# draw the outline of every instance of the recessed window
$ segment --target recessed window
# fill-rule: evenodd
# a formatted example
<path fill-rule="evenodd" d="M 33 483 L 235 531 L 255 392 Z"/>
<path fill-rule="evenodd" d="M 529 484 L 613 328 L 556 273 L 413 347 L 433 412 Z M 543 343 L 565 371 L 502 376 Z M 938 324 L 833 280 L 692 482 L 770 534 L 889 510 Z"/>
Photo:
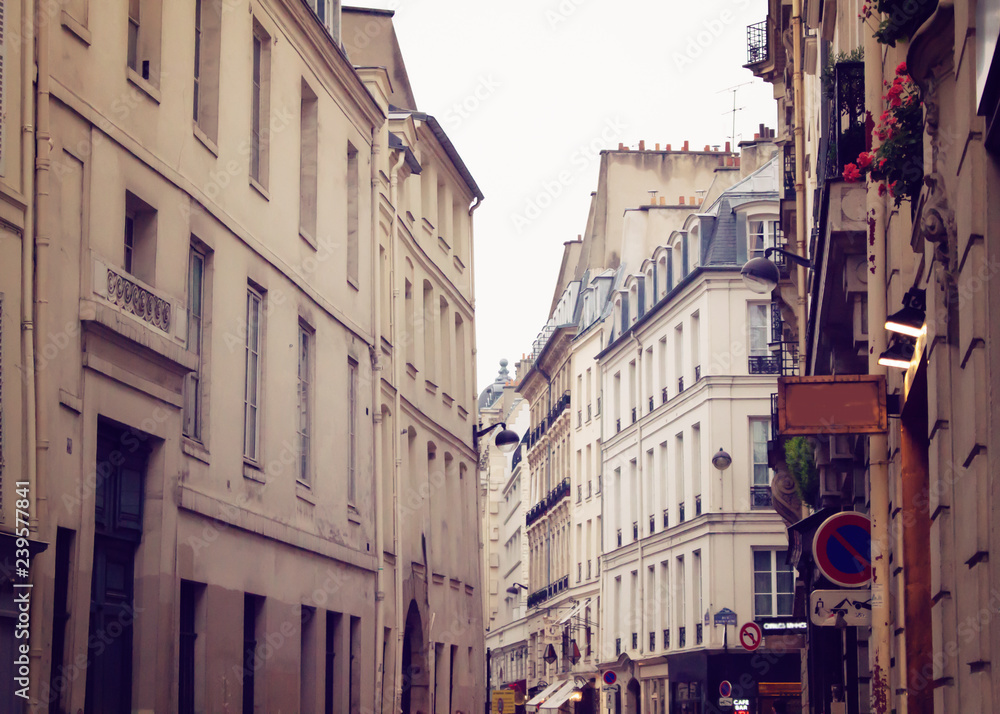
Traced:
<path fill-rule="evenodd" d="M 267 187 L 268 169 L 269 128 L 268 124 L 269 112 L 270 50 L 270 37 L 259 24 L 254 22 L 252 38 L 251 138 L 250 155 L 250 177 L 262 187 Z"/>
<path fill-rule="evenodd" d="M 755 550 L 753 554 L 754 566 L 754 601 L 755 617 L 772 617 L 791 616 L 794 596 L 794 577 L 792 568 L 787 562 L 787 550 Z"/>
<path fill-rule="evenodd" d="M 349 504 L 355 504 L 357 500 L 357 432 L 358 388 L 358 363 L 353 360 L 349 360 L 348 411 L 348 487 L 347 499 Z"/>
<path fill-rule="evenodd" d="M 154 208 L 131 192 L 126 192 L 123 246 L 123 269 L 148 285 L 153 285 L 155 273 L 157 213 Z"/>
<path fill-rule="evenodd" d="M 347 240 L 347 279 L 353 286 L 358 287 L 359 273 L 359 246 L 360 214 L 359 210 L 360 190 L 359 160 L 358 151 L 352 144 L 348 143 L 347 152 L 347 194 L 346 198 Z"/>
<path fill-rule="evenodd" d="M 154 85 L 158 86 L 161 26 L 161 0 L 127 0 L 127 65 L 130 70 Z"/>
<path fill-rule="evenodd" d="M 318 100 L 316 95 L 303 79 L 301 86 L 300 129 L 300 184 L 299 188 L 300 206 L 299 214 L 300 234 L 315 246 L 317 226 L 318 139 Z"/>
<path fill-rule="evenodd" d="M 204 294 L 206 255 L 198 249 L 192 246 L 189 255 L 187 322 L 187 349 L 199 358 L 198 367 L 187 375 L 185 385 L 183 417 L 183 432 L 185 436 L 200 440 L 202 423 L 201 414 L 201 384 L 203 333 Z"/>
<path fill-rule="evenodd" d="M 297 409 L 297 430 L 299 453 L 299 470 L 298 479 L 305 484 L 311 483 L 311 378 L 312 358 L 314 335 L 312 329 L 304 323 L 300 323 L 298 332 Z"/>
<path fill-rule="evenodd" d="M 194 40 L 193 119 L 196 126 L 213 142 L 218 141 L 218 116 L 219 76 L 221 41 L 221 16 L 223 3 L 212 0 L 195 0 Z"/>
<path fill-rule="evenodd" d="M 259 462 L 259 414 L 260 396 L 259 391 L 261 368 L 261 346 L 263 293 L 249 286 L 247 292 L 246 317 L 245 371 L 244 426 L 244 458 L 254 462 Z"/>

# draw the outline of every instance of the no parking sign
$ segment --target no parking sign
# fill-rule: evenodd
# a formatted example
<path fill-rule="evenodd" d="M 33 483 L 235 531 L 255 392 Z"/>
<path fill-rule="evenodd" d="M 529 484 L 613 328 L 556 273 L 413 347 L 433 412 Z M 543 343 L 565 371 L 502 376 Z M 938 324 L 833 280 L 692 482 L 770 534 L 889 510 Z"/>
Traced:
<path fill-rule="evenodd" d="M 834 584 L 844 587 L 861 587 L 867 585 L 871 578 L 871 523 L 868 517 L 860 513 L 847 511 L 835 514 L 822 523 L 817 530 L 813 543 L 813 551 L 814 559 L 822 574 Z"/>

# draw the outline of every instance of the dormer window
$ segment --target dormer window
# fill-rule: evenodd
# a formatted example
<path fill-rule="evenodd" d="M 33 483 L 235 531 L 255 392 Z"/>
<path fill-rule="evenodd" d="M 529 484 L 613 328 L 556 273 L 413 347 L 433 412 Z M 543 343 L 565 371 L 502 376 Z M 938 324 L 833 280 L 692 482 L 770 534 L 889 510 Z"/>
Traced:
<path fill-rule="evenodd" d="M 767 247 L 772 247 L 773 243 L 772 239 L 776 222 L 774 219 L 758 218 L 748 219 L 747 229 L 748 243 L 748 259 L 760 257 L 764 257 L 764 253 Z"/>

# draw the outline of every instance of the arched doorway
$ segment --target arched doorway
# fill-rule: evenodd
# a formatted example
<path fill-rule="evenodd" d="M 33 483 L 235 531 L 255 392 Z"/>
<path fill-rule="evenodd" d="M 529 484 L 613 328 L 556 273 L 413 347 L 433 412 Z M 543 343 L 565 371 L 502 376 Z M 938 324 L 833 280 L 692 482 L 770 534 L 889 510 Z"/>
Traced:
<path fill-rule="evenodd" d="M 627 686 L 626 695 L 626 710 L 627 714 L 640 714 L 641 710 L 640 701 L 641 703 L 641 693 L 639 681 L 633 677 Z"/>
<path fill-rule="evenodd" d="M 430 714 L 428 679 L 428 672 L 426 664 L 426 647 L 424 642 L 421 617 L 415 601 L 411 601 L 406 620 L 402 653 L 402 677 L 401 708 L 402 714 Z"/>

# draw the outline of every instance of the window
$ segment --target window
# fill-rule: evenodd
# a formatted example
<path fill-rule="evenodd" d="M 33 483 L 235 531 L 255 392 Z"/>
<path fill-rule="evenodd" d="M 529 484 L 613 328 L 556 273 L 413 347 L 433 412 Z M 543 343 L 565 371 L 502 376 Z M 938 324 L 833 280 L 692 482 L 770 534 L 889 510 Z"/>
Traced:
<path fill-rule="evenodd" d="M 767 443 L 770 437 L 770 420 L 766 418 L 757 418 L 750 421 L 752 444 L 753 486 L 770 486 L 770 470 L 768 466 Z"/>
<path fill-rule="evenodd" d="M 250 167 L 250 178 L 263 187 L 267 187 L 268 167 L 269 125 L 270 39 L 269 35 L 255 21 L 253 29 L 252 44 L 253 48 L 252 75 Z"/>
<path fill-rule="evenodd" d="M 792 568 L 787 562 L 787 550 L 755 550 L 753 554 L 754 566 L 754 599 L 755 617 L 770 617 L 791 616 L 794 596 L 794 578 Z"/>
<path fill-rule="evenodd" d="M 125 220 L 123 242 L 123 269 L 148 285 L 154 285 L 155 272 L 157 212 L 153 207 L 131 192 L 125 192 Z"/>
<path fill-rule="evenodd" d="M 340 672 L 335 666 L 341 636 L 340 627 L 342 614 L 327 610 L 325 628 L 324 694 L 325 704 L 323 711 L 328 712 L 338 711 L 341 704 L 343 685 Z"/>
<path fill-rule="evenodd" d="M 68 689 L 67 685 L 70 680 L 66 671 L 65 661 L 67 626 L 70 617 L 69 605 L 70 574 L 72 570 L 72 556 L 74 548 L 75 532 L 69 529 L 58 527 L 56 537 L 55 570 L 53 597 L 53 623 L 51 653 L 52 663 L 50 675 L 50 704 L 53 711 L 67 711 Z M 17 711 L 12 706 L 9 711 Z"/>
<path fill-rule="evenodd" d="M 748 220 L 748 259 L 764 257 L 766 232 L 766 222 L 758 220 Z"/>
<path fill-rule="evenodd" d="M 310 405 L 310 392 L 313 332 L 307 325 L 300 323 L 299 328 L 297 410 L 298 416 L 297 430 L 299 453 L 299 470 L 298 479 L 305 484 L 311 484 L 311 471 L 310 446 L 311 440 Z"/>
<path fill-rule="evenodd" d="M 183 435 L 201 440 L 201 396 L 200 392 L 201 360 L 203 336 L 203 312 L 205 255 L 192 246 L 189 256 L 187 322 L 187 350 L 199 356 L 199 364 L 197 369 L 187 375 L 185 385 L 183 419 Z"/>
<path fill-rule="evenodd" d="M 244 411 L 244 458 L 254 462 L 259 462 L 259 388 L 261 367 L 260 363 L 262 302 L 263 294 L 251 287 L 247 291 L 245 388 Z"/>
<path fill-rule="evenodd" d="M 161 0 L 128 0 L 127 61 L 128 70 L 157 86 L 159 72 Z"/>
<path fill-rule="evenodd" d="M 258 677 L 257 669 L 263 669 L 266 658 L 258 655 L 257 647 L 258 637 L 260 633 L 264 598 L 245 592 L 243 613 L 244 621 L 243 672 L 242 691 L 242 714 L 254 714 L 257 709 L 255 705 L 261 693 L 264 677 Z"/>
<path fill-rule="evenodd" d="M 318 123 L 318 98 L 304 80 L 301 83 L 300 123 L 300 141 L 299 232 L 306 240 L 315 247 L 317 230 Z"/>
<path fill-rule="evenodd" d="M 768 346 L 770 335 L 770 311 L 768 303 L 750 303 L 748 307 L 749 313 L 749 356 L 770 356 L 771 352 Z"/>
<path fill-rule="evenodd" d="M 360 225 L 359 200 L 360 184 L 358 151 L 352 144 L 348 143 L 347 152 L 347 191 L 346 202 L 347 232 L 347 281 L 357 289 L 359 278 L 359 237 Z"/>
<path fill-rule="evenodd" d="M 202 606 L 205 585 L 182 579 L 180 589 L 179 646 L 178 658 L 179 662 L 178 677 L 179 710 L 181 714 L 193 714 L 204 710 L 203 691 L 205 664 L 204 658 L 205 646 L 204 641 L 198 642 L 199 632 L 204 628 Z"/>
<path fill-rule="evenodd" d="M 196 127 L 212 142 L 218 141 L 218 122 L 219 76 L 221 49 L 221 18 L 223 3 L 212 0 L 195 0 L 195 37 L 193 103 L 193 120 Z"/>
<path fill-rule="evenodd" d="M 358 363 L 350 359 L 349 364 L 349 400 L 348 423 L 348 491 L 347 498 L 349 504 L 356 504 L 357 438 L 356 432 L 357 412 Z"/>
<path fill-rule="evenodd" d="M 300 615 L 300 706 L 302 711 L 314 711 L 318 709 L 316 700 L 317 666 L 316 658 L 317 650 L 317 640 L 316 609 L 302 604 Z"/>

